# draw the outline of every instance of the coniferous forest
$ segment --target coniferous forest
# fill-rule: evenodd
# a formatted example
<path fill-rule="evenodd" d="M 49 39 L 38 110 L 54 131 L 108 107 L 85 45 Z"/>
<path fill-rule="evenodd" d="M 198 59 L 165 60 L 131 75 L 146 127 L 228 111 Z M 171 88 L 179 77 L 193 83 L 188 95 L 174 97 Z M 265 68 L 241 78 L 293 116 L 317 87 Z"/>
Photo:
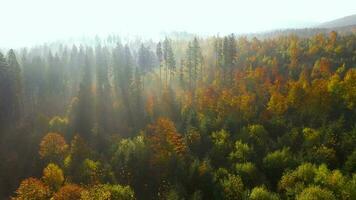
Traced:
<path fill-rule="evenodd" d="M 356 32 L 345 34 L 331 31 L 304 37 L 291 34 L 262 38 L 238 36 L 234 35 L 201 37 L 163 38 L 159 41 L 122 41 L 119 37 L 112 35 L 106 38 L 97 38 L 93 43 L 71 44 L 60 43 L 3 51 L 0 56 L 0 198 L 18 200 L 119 200 L 146 199 L 191 200 L 220 199 L 281 200 L 286 199 L 309 200 L 356 200 Z"/>

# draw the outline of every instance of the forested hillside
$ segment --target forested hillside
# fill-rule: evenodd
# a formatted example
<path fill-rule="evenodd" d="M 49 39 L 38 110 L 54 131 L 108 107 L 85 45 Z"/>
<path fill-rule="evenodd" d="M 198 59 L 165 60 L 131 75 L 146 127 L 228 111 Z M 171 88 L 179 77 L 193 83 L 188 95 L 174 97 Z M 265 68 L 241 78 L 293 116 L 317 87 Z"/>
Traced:
<path fill-rule="evenodd" d="M 263 39 L 239 37 L 233 35 L 188 39 L 174 39 L 166 38 L 159 42 L 121 41 L 116 37 L 97 39 L 94 45 L 85 44 L 48 46 L 44 45 L 28 49 L 11 50 L 0 55 L 0 198 L 19 200 L 81 200 L 182 199 L 229 199 L 274 200 L 280 199 L 317 200 L 356 200 L 356 33 L 342 34 L 331 32 L 309 37 L 285 36 Z"/>

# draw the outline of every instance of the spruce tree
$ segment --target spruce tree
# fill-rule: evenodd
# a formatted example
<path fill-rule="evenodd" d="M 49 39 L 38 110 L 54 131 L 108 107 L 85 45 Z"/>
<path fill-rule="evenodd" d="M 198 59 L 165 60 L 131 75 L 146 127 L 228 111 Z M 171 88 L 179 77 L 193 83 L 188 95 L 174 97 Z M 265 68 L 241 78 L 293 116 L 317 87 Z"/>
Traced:
<path fill-rule="evenodd" d="M 74 128 L 75 134 L 79 134 L 81 137 L 87 139 L 85 140 L 89 140 L 91 139 L 93 124 L 93 99 L 92 86 L 93 86 L 91 66 L 89 55 L 87 54 L 85 57 L 85 64 L 83 70 L 83 74 L 79 89 L 78 96 L 78 102 L 75 120 L 75 126 Z"/>

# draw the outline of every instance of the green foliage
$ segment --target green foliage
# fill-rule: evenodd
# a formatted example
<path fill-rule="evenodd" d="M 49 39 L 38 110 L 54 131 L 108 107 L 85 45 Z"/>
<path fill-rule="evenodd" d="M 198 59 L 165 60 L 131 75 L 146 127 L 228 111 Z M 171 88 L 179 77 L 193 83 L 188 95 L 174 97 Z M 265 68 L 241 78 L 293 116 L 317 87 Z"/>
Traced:
<path fill-rule="evenodd" d="M 336 199 L 334 195 L 329 191 L 325 189 L 323 189 L 317 186 L 310 186 L 302 191 L 301 194 L 298 195 L 296 199 L 299 200 L 332 200 Z"/>
<path fill-rule="evenodd" d="M 85 159 L 83 162 L 81 170 L 82 179 L 81 177 L 82 182 L 86 183 L 87 184 L 96 184 L 100 183 L 103 179 L 104 173 L 100 162 L 98 161 L 94 161 L 89 159 Z"/>
<path fill-rule="evenodd" d="M 355 199 L 356 197 L 356 189 L 355 191 L 356 185 L 356 174 L 353 174 L 349 181 L 344 185 L 342 196 L 343 199 Z"/>
<path fill-rule="evenodd" d="M 314 183 L 323 186 L 327 188 L 334 193 L 336 197 L 340 198 L 342 197 L 343 189 L 346 183 L 346 180 L 342 173 L 338 170 L 336 170 L 330 171 L 325 164 L 319 166 L 316 172 L 316 175 L 314 179 Z"/>
<path fill-rule="evenodd" d="M 356 76 L 356 70 L 354 69 L 349 69 L 346 74 L 343 82 L 345 91 L 342 97 L 345 101 L 347 105 L 347 108 L 351 109 L 355 109 L 356 105 L 356 84 L 354 80 L 355 80 Z"/>
<path fill-rule="evenodd" d="M 146 151 L 146 145 L 144 142 L 144 137 L 142 136 L 138 136 L 132 139 L 123 139 L 119 141 L 117 145 L 115 145 L 115 150 L 114 154 L 113 161 L 116 164 L 120 163 L 127 164 L 134 163 L 138 162 L 145 157 Z"/>
<path fill-rule="evenodd" d="M 194 128 L 189 128 L 187 132 L 185 137 L 187 142 L 187 144 L 191 152 L 195 155 L 200 156 L 203 154 L 204 154 L 204 140 L 206 140 L 206 135 L 203 134 L 198 130 Z"/>
<path fill-rule="evenodd" d="M 180 193 L 177 187 L 173 187 L 169 189 L 164 195 L 162 199 L 173 200 L 180 200 L 184 199 Z"/>
<path fill-rule="evenodd" d="M 211 135 L 211 139 L 213 144 L 213 147 L 211 153 L 211 157 L 213 165 L 223 164 L 227 164 L 227 160 L 226 158 L 228 155 L 231 149 L 231 147 L 230 134 L 226 131 L 223 128 L 222 130 L 215 132 L 214 131 Z"/>
<path fill-rule="evenodd" d="M 303 130 L 304 138 L 306 145 L 311 146 L 313 146 L 319 144 L 321 139 L 321 133 L 318 131 L 314 129 L 308 128 L 304 128 Z"/>
<path fill-rule="evenodd" d="M 299 166 L 296 170 L 285 173 L 281 179 L 279 186 L 280 189 L 285 191 L 287 196 L 294 196 L 303 193 L 304 198 L 310 196 L 309 192 L 303 192 L 309 187 L 313 188 L 315 186 L 320 190 L 319 186 L 326 189 L 331 193 L 333 197 L 337 197 L 339 199 L 343 198 L 344 194 L 345 194 L 344 189 L 345 185 L 347 185 L 347 180 L 343 174 L 338 170 L 332 170 L 334 171 L 329 170 L 325 164 L 319 166 L 313 165 L 309 163 L 306 163 Z M 310 189 L 311 192 L 313 192 L 317 189 Z"/>
<path fill-rule="evenodd" d="M 189 199 L 192 200 L 202 200 L 203 199 L 202 195 L 203 196 L 201 191 L 197 191 L 193 193 Z"/>
<path fill-rule="evenodd" d="M 84 160 L 88 157 L 90 156 L 90 152 L 89 148 L 87 144 L 82 138 L 77 135 L 78 136 L 75 136 L 71 142 L 70 152 L 68 156 L 65 158 L 64 163 L 66 174 L 68 174 L 70 179 L 75 182 L 79 183 L 83 181 L 82 171 L 81 170 L 84 164 Z"/>
<path fill-rule="evenodd" d="M 81 196 L 81 200 L 134 200 L 135 198 L 134 192 L 132 190 L 129 186 L 113 185 L 103 184 L 99 184 L 101 185 L 96 185 L 82 192 Z"/>
<path fill-rule="evenodd" d="M 260 173 L 254 164 L 250 162 L 245 162 L 247 163 L 236 164 L 235 169 L 236 169 L 236 173 L 242 178 L 244 184 L 250 188 L 251 188 L 256 185 L 262 181 L 261 175 Z"/>
<path fill-rule="evenodd" d="M 233 151 L 230 153 L 229 158 L 233 161 L 241 162 L 248 161 L 251 157 L 253 150 L 248 144 L 244 143 L 240 140 L 237 140 L 235 143 L 235 145 Z"/>
<path fill-rule="evenodd" d="M 146 167 L 149 157 L 149 150 L 144 140 L 144 136 L 138 136 L 131 139 L 123 139 L 119 141 L 114 145 L 113 149 L 114 153 L 112 154 L 111 163 L 112 168 L 114 173 L 122 183 L 132 184 L 136 190 L 142 182 L 146 181 L 144 177 L 148 174 L 147 165 Z"/>
<path fill-rule="evenodd" d="M 293 168 L 295 165 L 295 161 L 288 148 L 283 148 L 283 149 L 268 153 L 264 159 L 263 160 L 263 166 L 267 176 L 269 180 L 275 183 L 279 180 L 285 170 Z"/>
<path fill-rule="evenodd" d="M 222 195 L 223 199 L 232 200 L 237 200 L 242 199 L 243 195 L 244 187 L 243 183 L 240 177 L 235 175 L 229 174 L 228 174 L 226 178 L 222 178 L 219 182 L 222 191 Z"/>
<path fill-rule="evenodd" d="M 280 198 L 279 199 L 278 195 L 268 191 L 265 187 L 257 187 L 253 188 L 249 197 L 250 200 L 279 200 Z"/>
<path fill-rule="evenodd" d="M 268 133 L 264 126 L 259 124 L 253 124 L 255 125 L 250 125 L 244 129 L 244 139 L 250 144 L 252 144 L 252 146 L 257 155 L 262 155 L 266 152 L 269 141 Z"/>
<path fill-rule="evenodd" d="M 49 129 L 51 132 L 66 133 L 66 131 L 68 124 L 68 119 L 66 118 L 62 118 L 58 116 L 56 116 L 52 118 L 49 122 Z"/>
<path fill-rule="evenodd" d="M 0 116 L 0 129 L 4 130 L 11 127 L 16 125 L 19 121 L 22 116 L 21 116 L 23 109 L 23 95 L 21 73 L 21 69 L 16 57 L 14 50 L 10 49 L 6 58 L 0 51 L 0 97 L 1 95 L 0 106 L 1 111 Z"/>
<path fill-rule="evenodd" d="M 222 130 L 218 132 L 213 132 L 211 137 L 212 137 L 213 144 L 218 148 L 223 148 L 227 144 L 229 140 L 230 134 L 224 130 Z"/>
<path fill-rule="evenodd" d="M 334 166 L 337 161 L 336 153 L 334 149 L 322 145 L 316 148 L 314 146 L 311 151 L 308 151 L 308 156 L 310 161 L 312 161 L 317 164 L 327 163 L 328 164 Z"/>
<path fill-rule="evenodd" d="M 220 176 L 217 174 L 221 171 L 225 171 L 221 173 L 223 173 L 227 171 L 221 168 L 214 172 L 208 160 L 198 161 L 200 160 L 194 160 L 189 167 L 188 172 L 187 180 L 188 184 L 188 188 L 194 189 L 194 192 L 194 193 L 198 193 L 200 194 L 192 194 L 192 196 L 196 196 L 195 195 L 199 196 L 204 199 L 204 197 L 208 197 L 212 195 L 214 191 L 213 192 L 214 184 L 214 176 Z"/>
<path fill-rule="evenodd" d="M 352 173 L 356 172 L 356 150 L 354 150 L 351 155 L 350 154 L 347 158 L 347 161 L 345 163 L 345 168 L 348 172 Z"/>
<path fill-rule="evenodd" d="M 280 180 L 279 185 L 279 189 L 285 191 L 288 197 L 289 196 L 294 196 L 300 192 L 305 186 L 310 184 L 313 183 L 314 178 L 315 176 L 316 166 L 311 164 L 312 163 L 304 163 L 297 167 L 294 171 L 290 171 L 284 174 Z"/>

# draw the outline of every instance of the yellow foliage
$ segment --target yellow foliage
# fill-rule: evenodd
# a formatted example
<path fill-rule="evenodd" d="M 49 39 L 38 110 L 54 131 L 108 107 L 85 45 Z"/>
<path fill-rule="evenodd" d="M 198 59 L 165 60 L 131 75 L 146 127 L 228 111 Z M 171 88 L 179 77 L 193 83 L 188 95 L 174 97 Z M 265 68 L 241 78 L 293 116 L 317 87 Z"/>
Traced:
<path fill-rule="evenodd" d="M 43 176 L 42 178 L 45 184 L 46 183 L 53 191 L 57 191 L 63 183 L 64 182 L 64 178 L 63 171 L 56 165 L 52 163 L 50 163 L 43 171 Z"/>

